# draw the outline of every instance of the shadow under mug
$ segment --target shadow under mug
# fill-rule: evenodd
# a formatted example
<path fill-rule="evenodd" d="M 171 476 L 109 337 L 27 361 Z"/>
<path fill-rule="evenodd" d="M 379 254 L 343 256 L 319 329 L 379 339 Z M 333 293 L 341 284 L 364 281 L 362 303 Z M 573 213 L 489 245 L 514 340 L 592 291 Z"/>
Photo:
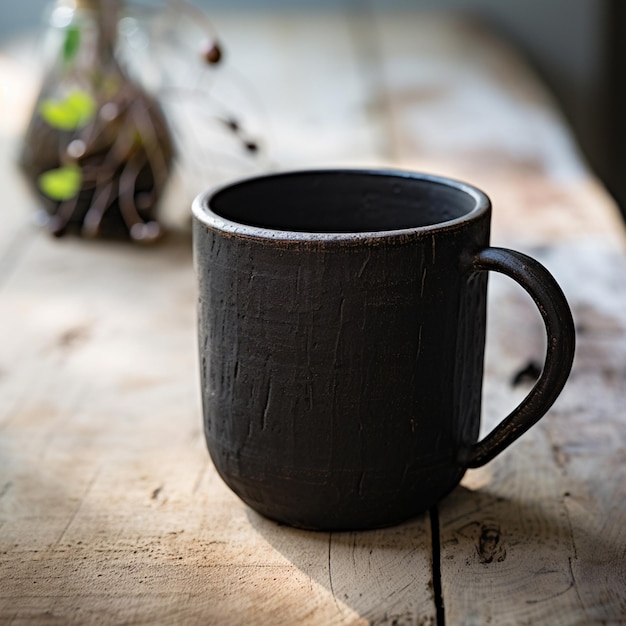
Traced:
<path fill-rule="evenodd" d="M 552 405 L 566 382 L 573 359 L 575 339 L 571 313 L 561 289 L 542 264 L 516 251 L 489 247 L 491 203 L 485 194 L 470 185 L 436 176 L 388 170 L 322 170 L 280 173 L 244 180 L 200 195 L 194 202 L 194 256 L 199 284 L 199 345 L 205 435 L 214 466 L 230 488 L 255 510 L 268 517 L 295 526 L 313 529 L 363 529 L 395 524 L 428 509 L 458 484 L 467 468 L 484 465 L 538 421 Z M 517 281 L 533 298 L 546 324 L 547 352 L 542 374 L 524 401 L 485 438 L 478 442 L 486 324 L 487 270 L 502 272 Z"/>

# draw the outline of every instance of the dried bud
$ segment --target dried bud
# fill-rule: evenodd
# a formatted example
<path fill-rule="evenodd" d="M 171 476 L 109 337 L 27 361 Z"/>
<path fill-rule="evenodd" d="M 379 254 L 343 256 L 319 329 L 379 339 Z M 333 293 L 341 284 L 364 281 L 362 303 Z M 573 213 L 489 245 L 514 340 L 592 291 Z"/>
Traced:
<path fill-rule="evenodd" d="M 240 131 L 240 125 L 238 121 L 233 117 L 231 117 L 224 119 L 223 122 L 227 127 L 230 130 L 236 133 Z"/>
<path fill-rule="evenodd" d="M 215 41 L 210 41 L 204 48 L 202 55 L 205 62 L 211 65 L 216 65 L 221 61 L 222 57 L 222 51 L 220 45 Z"/>
<path fill-rule="evenodd" d="M 251 153 L 256 153 L 259 149 L 259 147 L 257 143 L 253 141 L 245 141 L 244 145 L 247 151 Z"/>

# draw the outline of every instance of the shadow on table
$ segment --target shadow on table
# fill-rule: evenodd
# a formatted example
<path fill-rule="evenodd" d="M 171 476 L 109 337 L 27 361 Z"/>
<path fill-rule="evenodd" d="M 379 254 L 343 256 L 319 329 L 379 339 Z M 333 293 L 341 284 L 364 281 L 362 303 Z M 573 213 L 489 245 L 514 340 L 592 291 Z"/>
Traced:
<path fill-rule="evenodd" d="M 330 593 L 337 611 L 346 620 L 353 612 L 373 624 L 407 624 L 422 623 L 423 616 L 435 616 L 432 588 L 432 553 L 429 515 L 425 514 L 394 527 L 358 532 L 323 532 L 295 529 L 267 519 L 248 509 L 248 516 L 251 524 L 271 546 L 325 591 Z"/>
<path fill-rule="evenodd" d="M 434 621 L 441 598 L 437 597 L 443 576 L 445 601 L 445 581 L 452 567 L 455 571 L 453 579 L 455 586 L 472 576 L 506 576 L 510 592 L 515 593 L 515 584 L 522 594 L 526 585 L 530 602 L 542 600 L 541 594 L 562 592 L 573 586 L 569 557 L 573 553 L 572 534 L 566 517 L 548 513 L 531 504 L 498 496 L 484 490 L 474 491 L 459 486 L 432 514 L 424 514 L 397 526 L 369 531 L 331 533 L 299 530 L 268 520 L 248 508 L 249 522 L 273 547 L 301 571 L 331 594 L 340 613 L 352 611 L 372 624 L 421 624 L 430 619 Z M 438 530 L 439 537 L 433 543 L 432 536 Z M 535 583 L 528 582 L 534 576 Z"/>

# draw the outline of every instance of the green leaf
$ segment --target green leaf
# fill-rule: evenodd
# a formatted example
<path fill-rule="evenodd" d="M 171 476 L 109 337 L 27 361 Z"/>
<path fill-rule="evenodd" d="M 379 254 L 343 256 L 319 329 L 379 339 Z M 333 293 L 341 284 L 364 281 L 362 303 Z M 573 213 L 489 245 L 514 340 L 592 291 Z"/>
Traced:
<path fill-rule="evenodd" d="M 38 188 L 47 196 L 53 200 L 58 201 L 62 201 L 67 200 L 75 196 L 80 190 L 83 176 L 80 167 L 74 165 L 71 165 L 47 171 L 40 175 L 37 181 Z"/>
<path fill-rule="evenodd" d="M 76 55 L 80 46 L 80 40 L 81 36 L 79 28 L 74 25 L 73 26 L 69 26 L 66 32 L 63 48 L 63 58 L 66 63 L 71 62 Z"/>
<path fill-rule="evenodd" d="M 96 107 L 96 103 L 93 97 L 84 90 L 74 89 L 63 99 L 44 99 L 40 104 L 38 109 L 41 116 L 48 124 L 57 129 L 69 131 L 81 128 L 88 124 L 95 115 Z"/>

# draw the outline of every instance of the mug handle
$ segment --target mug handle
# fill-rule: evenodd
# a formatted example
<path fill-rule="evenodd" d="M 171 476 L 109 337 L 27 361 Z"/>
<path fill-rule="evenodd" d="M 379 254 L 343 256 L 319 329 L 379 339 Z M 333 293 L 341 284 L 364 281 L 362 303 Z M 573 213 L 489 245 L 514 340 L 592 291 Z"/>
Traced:
<path fill-rule="evenodd" d="M 517 439 L 538 421 L 550 408 L 562 390 L 571 370 L 575 349 L 575 337 L 574 324 L 570 308 L 560 287 L 545 267 L 535 260 L 519 252 L 503 248 L 489 247 L 479 252 L 472 258 L 470 268 L 474 271 L 495 271 L 508 276 L 521 285 L 533 299 L 544 321 L 547 337 L 547 348 L 544 366 L 540 377 L 523 401 L 496 427 L 483 439 L 468 449 L 460 460 L 466 468 L 477 468 L 491 460 Z"/>

